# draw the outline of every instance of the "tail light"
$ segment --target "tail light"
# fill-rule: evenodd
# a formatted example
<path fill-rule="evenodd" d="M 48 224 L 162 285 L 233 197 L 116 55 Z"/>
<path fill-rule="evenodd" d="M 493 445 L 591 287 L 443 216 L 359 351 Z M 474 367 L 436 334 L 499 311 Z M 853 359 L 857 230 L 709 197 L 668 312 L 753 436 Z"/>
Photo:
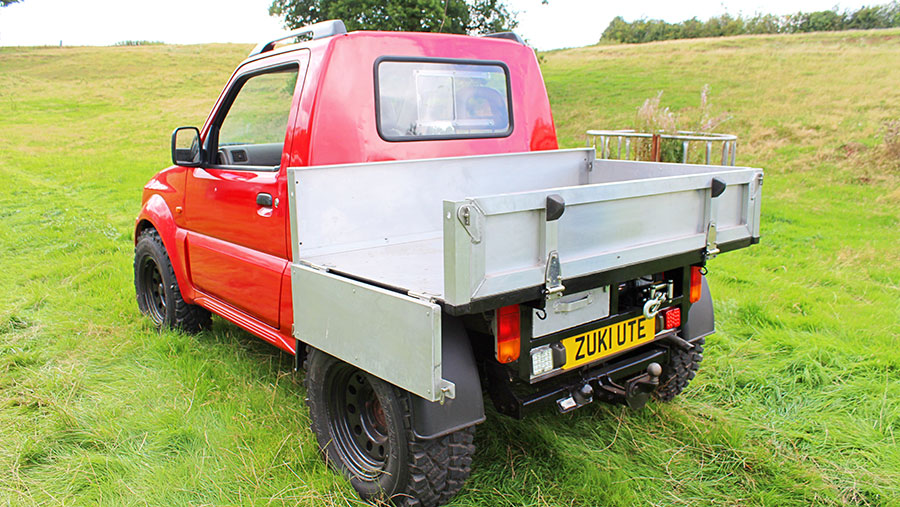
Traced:
<path fill-rule="evenodd" d="M 495 348 L 496 358 L 500 363 L 508 363 L 518 360 L 520 353 L 520 314 L 519 305 L 510 305 L 496 310 L 496 344 Z"/>
<path fill-rule="evenodd" d="M 702 284 L 701 267 L 697 266 L 691 266 L 690 287 L 690 302 L 694 303 L 700 300 L 702 289 Z"/>

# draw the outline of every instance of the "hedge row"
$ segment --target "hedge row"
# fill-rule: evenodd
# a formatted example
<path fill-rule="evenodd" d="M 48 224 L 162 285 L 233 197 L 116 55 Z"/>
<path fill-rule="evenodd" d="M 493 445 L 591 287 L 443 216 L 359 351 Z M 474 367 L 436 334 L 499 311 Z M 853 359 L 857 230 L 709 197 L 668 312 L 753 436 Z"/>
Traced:
<path fill-rule="evenodd" d="M 900 27 L 900 2 L 895 1 L 889 4 L 871 7 L 862 7 L 858 10 L 841 12 L 831 10 L 792 14 L 780 16 L 769 14 L 758 14 L 752 17 L 734 16 L 726 14 L 710 18 L 704 22 L 695 17 L 678 23 L 669 23 L 661 20 L 641 19 L 629 23 L 619 16 L 613 19 L 602 35 L 601 42 L 639 43 L 663 40 L 726 36 L 745 34 L 797 33 L 804 32 Z"/>

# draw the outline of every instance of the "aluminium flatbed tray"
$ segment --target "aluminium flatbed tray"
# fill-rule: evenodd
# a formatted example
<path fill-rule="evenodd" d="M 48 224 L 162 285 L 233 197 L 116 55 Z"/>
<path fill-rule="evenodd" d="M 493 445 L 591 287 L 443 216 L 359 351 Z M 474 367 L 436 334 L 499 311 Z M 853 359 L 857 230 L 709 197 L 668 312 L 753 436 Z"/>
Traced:
<path fill-rule="evenodd" d="M 736 245 L 757 239 L 761 170 L 740 167 L 673 164 L 595 159 L 591 148 L 496 155 L 295 168 L 290 169 L 294 262 L 319 266 L 393 290 L 428 296 L 444 305 L 463 307 L 481 299 L 543 285 L 546 255 L 553 245 L 559 254 L 563 279 L 580 277 L 695 251 L 700 254 L 707 246 L 709 223 L 715 223 L 718 242 Z M 563 215 L 549 231 L 542 217 L 547 195 L 560 195 L 567 204 Z M 727 184 L 724 193 L 714 200 L 710 194 L 713 177 Z M 472 225 L 466 227 L 458 216 L 461 207 L 470 209 Z"/>

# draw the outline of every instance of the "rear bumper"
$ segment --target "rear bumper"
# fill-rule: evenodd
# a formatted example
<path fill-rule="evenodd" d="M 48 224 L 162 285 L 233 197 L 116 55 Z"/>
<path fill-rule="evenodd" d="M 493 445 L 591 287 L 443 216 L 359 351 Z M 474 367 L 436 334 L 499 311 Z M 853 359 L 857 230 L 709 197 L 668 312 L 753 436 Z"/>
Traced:
<path fill-rule="evenodd" d="M 504 368 L 498 365 L 487 365 L 487 376 L 488 390 L 496 409 L 501 413 L 519 419 L 529 413 L 547 406 L 556 406 L 560 400 L 568 397 L 587 384 L 593 388 L 593 398 L 609 402 L 625 402 L 626 398 L 624 386 L 630 381 L 646 374 L 647 370 L 651 363 L 662 365 L 668 364 L 670 349 L 679 346 L 675 341 L 663 337 L 653 342 L 638 348 L 630 353 L 598 366 L 529 385 L 512 378 Z"/>

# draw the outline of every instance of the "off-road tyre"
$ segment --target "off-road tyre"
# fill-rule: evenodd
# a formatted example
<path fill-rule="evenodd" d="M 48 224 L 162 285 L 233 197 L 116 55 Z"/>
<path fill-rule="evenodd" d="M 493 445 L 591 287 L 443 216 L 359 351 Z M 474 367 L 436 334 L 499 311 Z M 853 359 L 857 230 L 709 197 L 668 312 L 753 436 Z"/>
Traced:
<path fill-rule="evenodd" d="M 175 328 L 194 334 L 211 326 L 211 315 L 209 311 L 199 306 L 186 303 L 183 298 L 171 262 L 164 245 L 157 231 L 151 227 L 141 232 L 135 247 L 134 268 L 134 280 L 137 300 L 140 311 L 149 317 L 158 329 Z"/>
<path fill-rule="evenodd" d="M 671 401 L 684 390 L 689 383 L 695 376 L 703 357 L 702 353 L 704 349 L 705 337 L 693 342 L 694 347 L 688 350 L 673 346 L 671 350 L 671 356 L 660 377 L 660 383 L 654 394 L 656 399 L 666 402 Z"/>
<path fill-rule="evenodd" d="M 307 358 L 305 383 L 312 430 L 326 462 L 349 479 L 351 484 L 363 499 L 369 501 L 388 501 L 399 507 L 436 507 L 449 501 L 462 487 L 470 473 L 474 449 L 474 425 L 438 438 L 428 440 L 418 439 L 412 428 L 412 416 L 409 400 L 410 394 L 329 355 L 310 348 Z M 384 445 L 380 454 L 377 445 Z"/>

